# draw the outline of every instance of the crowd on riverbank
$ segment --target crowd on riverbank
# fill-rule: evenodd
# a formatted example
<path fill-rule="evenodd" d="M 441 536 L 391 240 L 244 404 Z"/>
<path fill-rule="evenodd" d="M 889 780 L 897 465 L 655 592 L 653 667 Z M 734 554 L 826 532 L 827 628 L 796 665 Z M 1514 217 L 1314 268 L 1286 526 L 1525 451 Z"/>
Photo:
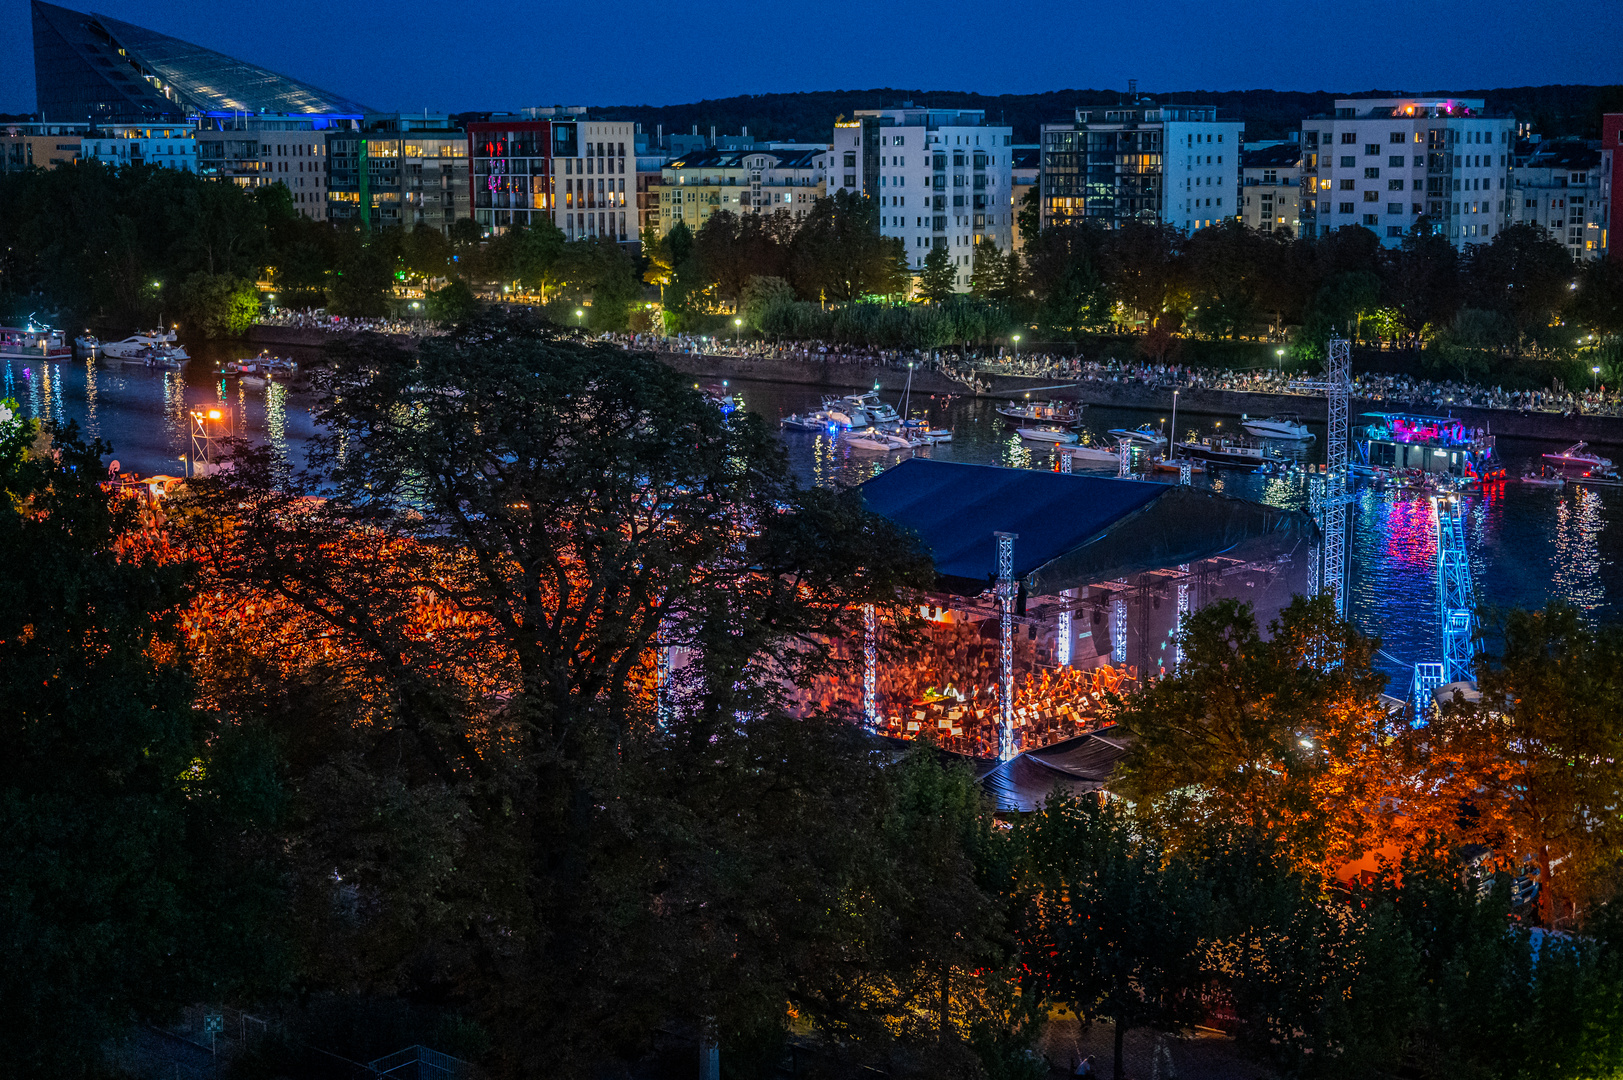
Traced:
<path fill-rule="evenodd" d="M 983 353 L 869 349 L 819 341 L 779 344 L 768 342 L 729 342 L 715 338 L 626 334 L 604 336 L 630 349 L 648 349 L 681 355 L 722 357 L 737 361 L 779 361 L 861 366 L 903 371 L 910 365 L 951 378 L 973 391 L 989 391 L 993 376 L 1015 376 L 1082 384 L 1105 383 L 1162 390 L 1191 389 L 1296 396 L 1323 396 L 1323 386 L 1315 378 L 1281 368 L 1240 370 L 1138 361 L 1088 360 L 1079 357 L 1036 354 L 1017 357 L 1002 351 Z M 1352 377 L 1351 394 L 1356 399 L 1410 407 L 1441 408 L 1452 406 L 1571 415 L 1623 416 L 1623 392 L 1602 385 L 1580 390 L 1515 391 L 1452 380 L 1436 380 L 1391 373 L 1358 373 Z"/>
<path fill-rule="evenodd" d="M 259 317 L 257 325 L 314 330 L 337 334 L 360 333 L 364 332 L 417 337 L 444 333 L 436 324 L 425 320 L 407 319 L 338 316 L 315 310 L 280 309 Z"/>

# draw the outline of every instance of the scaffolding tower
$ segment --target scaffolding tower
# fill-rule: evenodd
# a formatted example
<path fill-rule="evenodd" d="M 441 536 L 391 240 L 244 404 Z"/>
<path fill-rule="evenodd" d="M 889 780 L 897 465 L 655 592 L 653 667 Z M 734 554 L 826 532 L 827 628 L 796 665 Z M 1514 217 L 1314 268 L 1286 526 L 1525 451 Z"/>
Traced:
<path fill-rule="evenodd" d="M 1457 496 L 1434 496 L 1432 502 L 1437 532 L 1437 571 L 1443 650 L 1443 666 L 1445 682 L 1474 681 L 1473 653 L 1476 625 L 1471 574 L 1466 550 L 1463 508 Z"/>
<path fill-rule="evenodd" d="M 1000 686 L 998 748 L 999 760 L 1006 761 L 1013 758 L 1014 685 L 1013 656 L 1013 623 L 1016 588 L 1013 572 L 1013 542 L 1018 538 L 1018 534 L 1000 531 L 993 533 L 998 543 L 998 570 L 997 591 L 1000 613 Z"/>
<path fill-rule="evenodd" d="M 1328 423 L 1324 493 L 1321 505 L 1324 538 L 1323 547 L 1324 566 L 1322 579 L 1323 587 L 1331 592 L 1339 616 L 1346 618 L 1347 556 L 1346 546 L 1349 466 L 1350 341 L 1333 337 L 1327 344 L 1326 387 L 1328 406 Z"/>

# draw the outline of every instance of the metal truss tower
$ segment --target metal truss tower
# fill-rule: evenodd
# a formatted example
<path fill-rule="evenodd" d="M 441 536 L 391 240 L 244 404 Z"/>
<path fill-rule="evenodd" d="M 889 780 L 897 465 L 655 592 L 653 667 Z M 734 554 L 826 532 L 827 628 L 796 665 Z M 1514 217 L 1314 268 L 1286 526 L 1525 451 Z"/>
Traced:
<path fill-rule="evenodd" d="M 1347 559 L 1346 544 L 1347 533 L 1348 479 L 1350 367 L 1350 341 L 1333 337 L 1327 344 L 1326 385 L 1328 404 L 1328 425 L 1326 454 L 1325 489 L 1323 500 L 1324 563 L 1323 586 L 1332 593 L 1339 616 L 1346 618 Z"/>
<path fill-rule="evenodd" d="M 998 545 L 998 569 L 997 592 L 1000 608 L 1000 684 L 998 754 L 1000 760 L 1007 761 L 1013 757 L 1014 684 L 1013 659 L 1013 615 L 1016 593 L 1016 586 L 1013 574 L 1013 543 L 1019 535 L 1007 532 L 995 532 Z"/>
<path fill-rule="evenodd" d="M 1130 438 L 1122 436 L 1118 438 L 1118 478 L 1131 478 L 1131 473 L 1133 443 Z"/>
<path fill-rule="evenodd" d="M 1438 586 L 1443 646 L 1443 667 L 1446 682 L 1474 680 L 1473 650 L 1476 626 L 1472 581 L 1465 545 L 1465 530 L 1462 506 L 1456 496 L 1434 496 L 1432 501 L 1437 530 L 1437 554 Z"/>
<path fill-rule="evenodd" d="M 876 638 L 876 612 L 873 604 L 867 604 L 863 606 L 864 624 L 863 713 L 866 722 L 871 726 L 877 725 L 876 676 L 877 657 Z"/>

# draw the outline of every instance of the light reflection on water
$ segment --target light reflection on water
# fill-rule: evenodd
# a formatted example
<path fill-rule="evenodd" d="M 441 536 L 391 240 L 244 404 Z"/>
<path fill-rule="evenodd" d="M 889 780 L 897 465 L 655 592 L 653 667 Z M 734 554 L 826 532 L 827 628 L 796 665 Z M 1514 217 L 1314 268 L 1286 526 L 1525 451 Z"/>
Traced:
<path fill-rule="evenodd" d="M 213 376 L 212 365 L 196 360 L 184 374 L 134 367 L 12 362 L 0 362 L 0 381 L 31 417 L 71 419 L 110 442 L 126 471 L 178 473 L 188 442 L 188 408 L 227 403 L 236 433 L 268 443 L 287 466 L 303 465 L 302 443 L 313 433 L 309 395 L 278 384 L 255 388 Z M 1619 620 L 1623 578 L 1616 555 L 1623 543 L 1623 491 L 1559 490 L 1511 483 L 1467 498 L 1469 553 L 1479 601 L 1493 607 L 1538 606 L 1562 596 L 1604 620 Z M 1429 502 L 1405 493 L 1360 490 L 1349 508 L 1351 566 L 1349 596 L 1351 615 L 1395 657 L 1388 669 L 1407 687 L 1406 665 L 1439 657 L 1434 535 Z M 993 400 L 914 395 L 913 412 L 954 433 L 953 443 L 919 449 L 916 455 L 955 461 L 1051 469 L 1057 464 L 1053 445 L 1023 443 L 996 412 Z M 827 486 L 850 486 L 876 475 L 905 456 L 851 450 L 825 432 L 784 434 L 789 465 L 807 482 Z M 1219 470 L 1193 479 L 1209 489 L 1296 510 L 1308 505 L 1304 475 L 1261 477 Z M 749 408 L 767 418 L 818 408 L 823 389 L 749 382 L 745 396 Z M 1083 442 L 1109 445 L 1108 430 L 1170 420 L 1170 411 L 1092 407 L 1084 413 Z M 1238 418 L 1179 412 L 1178 433 L 1192 435 L 1232 431 Z M 1501 452 L 1513 477 L 1548 446 L 1501 439 Z M 1320 438 L 1295 453 L 1309 463 L 1323 460 L 1324 427 L 1309 420 Z M 1075 462 L 1078 471 L 1107 476 L 1115 472 L 1113 463 Z M 217 359 L 231 358 L 230 347 L 221 347 Z"/>

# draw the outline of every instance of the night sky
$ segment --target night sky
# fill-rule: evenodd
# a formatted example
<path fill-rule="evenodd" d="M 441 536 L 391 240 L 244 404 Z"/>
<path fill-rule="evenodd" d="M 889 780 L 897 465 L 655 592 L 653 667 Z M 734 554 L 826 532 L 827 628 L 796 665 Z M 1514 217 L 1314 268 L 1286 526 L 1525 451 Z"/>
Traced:
<path fill-rule="evenodd" d="M 94 10 L 240 57 L 383 110 L 513 109 L 536 104 L 671 104 L 736 94 L 878 87 L 1020 93 L 1072 88 L 1124 88 L 1131 77 L 1146 91 L 1221 89 L 1331 90 L 1480 88 L 1552 83 L 1609 83 L 1623 79 L 1618 53 L 1623 7 L 1617 0 L 1479 0 L 1471 5 L 1430 0 L 1339 0 L 1307 5 L 1297 0 L 1164 0 L 1158 3 L 999 3 L 824 0 L 820 3 L 599 3 L 483 5 L 405 0 L 89 0 L 62 6 Z M 0 112 L 32 112 L 35 102 L 28 0 L 0 0 Z"/>

